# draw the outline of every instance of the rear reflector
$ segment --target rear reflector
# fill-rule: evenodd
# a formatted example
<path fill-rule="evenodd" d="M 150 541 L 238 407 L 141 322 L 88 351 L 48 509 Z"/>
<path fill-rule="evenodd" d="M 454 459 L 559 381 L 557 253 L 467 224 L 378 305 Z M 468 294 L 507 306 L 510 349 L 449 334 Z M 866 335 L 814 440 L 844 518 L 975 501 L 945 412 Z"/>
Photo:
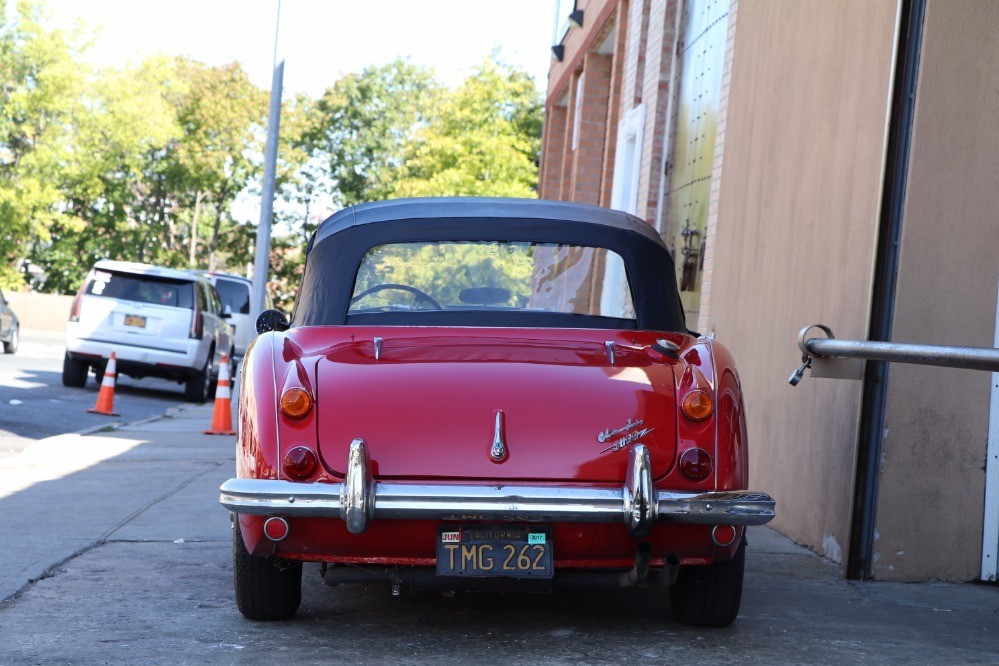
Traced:
<path fill-rule="evenodd" d="M 726 547 L 732 544 L 737 536 L 737 532 L 735 527 L 731 525 L 718 525 L 713 528 L 711 534 L 712 540 L 718 547 Z"/>
<path fill-rule="evenodd" d="M 283 540 L 288 536 L 290 529 L 288 522 L 284 519 L 279 517 L 270 517 L 265 522 L 263 528 L 264 535 L 270 540 L 274 542 L 279 542 Z"/>

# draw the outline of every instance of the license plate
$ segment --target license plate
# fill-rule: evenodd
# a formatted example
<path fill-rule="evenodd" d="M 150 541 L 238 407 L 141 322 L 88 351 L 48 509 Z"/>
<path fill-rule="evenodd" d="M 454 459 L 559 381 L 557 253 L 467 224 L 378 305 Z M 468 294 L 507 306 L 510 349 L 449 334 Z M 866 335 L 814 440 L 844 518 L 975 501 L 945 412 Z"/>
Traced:
<path fill-rule="evenodd" d="M 124 325 L 142 328 L 146 327 L 146 317 L 134 315 L 125 315 L 124 320 Z"/>
<path fill-rule="evenodd" d="M 499 526 L 445 526 L 439 528 L 437 543 L 437 575 L 444 576 L 477 577 L 503 577 L 548 579 L 553 577 L 551 527 Z"/>

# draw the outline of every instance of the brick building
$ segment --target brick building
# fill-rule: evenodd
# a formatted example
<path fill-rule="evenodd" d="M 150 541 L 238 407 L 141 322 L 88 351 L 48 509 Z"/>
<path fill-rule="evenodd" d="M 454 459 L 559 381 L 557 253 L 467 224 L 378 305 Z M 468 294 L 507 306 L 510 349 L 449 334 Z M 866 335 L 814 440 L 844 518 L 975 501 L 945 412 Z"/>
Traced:
<path fill-rule="evenodd" d="M 560 3 L 547 95 L 540 175 L 540 197 L 603 205 L 632 212 L 656 227 L 673 253 L 689 328 L 714 333 L 731 348 L 740 364 L 749 417 L 752 486 L 773 493 L 779 502 L 775 528 L 842 565 L 847 576 L 902 580 L 995 580 L 999 555 L 999 374 L 868 362 L 859 381 L 806 378 L 795 390 L 785 380 L 800 360 L 794 337 L 803 326 L 821 321 L 842 338 L 996 347 L 999 283 L 999 187 L 999 113 L 999 50 L 983 47 L 999 35 L 999 3 L 986 0 L 580 0 Z"/>

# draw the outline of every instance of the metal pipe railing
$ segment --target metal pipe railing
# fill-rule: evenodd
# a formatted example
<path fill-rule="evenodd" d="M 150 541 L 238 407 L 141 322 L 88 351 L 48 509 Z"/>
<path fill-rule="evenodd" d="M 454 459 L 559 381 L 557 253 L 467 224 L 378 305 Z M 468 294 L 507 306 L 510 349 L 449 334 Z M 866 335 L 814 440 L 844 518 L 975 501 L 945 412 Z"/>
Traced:
<path fill-rule="evenodd" d="M 847 340 L 836 339 L 828 326 L 817 324 L 803 328 L 798 335 L 798 346 L 802 353 L 802 366 L 788 379 L 793 387 L 800 381 L 806 368 L 811 367 L 813 358 L 846 358 L 883 361 L 977 370 L 993 372 L 999 372 L 999 349 L 994 348 L 936 345 L 890 342 Z M 806 337 L 812 328 L 822 330 L 828 337 Z"/>
<path fill-rule="evenodd" d="M 811 338 L 804 343 L 804 351 L 818 357 L 858 358 L 865 359 L 999 372 L 999 349 L 991 348 L 933 345 L 887 342 L 863 341 Z"/>

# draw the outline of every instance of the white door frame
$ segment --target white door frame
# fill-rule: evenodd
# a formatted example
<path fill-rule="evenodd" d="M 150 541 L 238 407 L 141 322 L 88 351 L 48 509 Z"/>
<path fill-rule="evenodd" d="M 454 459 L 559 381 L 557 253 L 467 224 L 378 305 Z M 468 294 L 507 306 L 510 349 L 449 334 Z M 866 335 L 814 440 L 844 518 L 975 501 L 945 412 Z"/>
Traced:
<path fill-rule="evenodd" d="M 637 214 L 638 206 L 638 190 L 643 144 L 644 116 L 644 104 L 640 104 L 625 113 L 619 123 L 615 157 L 614 174 L 610 207 L 632 214 Z"/>

